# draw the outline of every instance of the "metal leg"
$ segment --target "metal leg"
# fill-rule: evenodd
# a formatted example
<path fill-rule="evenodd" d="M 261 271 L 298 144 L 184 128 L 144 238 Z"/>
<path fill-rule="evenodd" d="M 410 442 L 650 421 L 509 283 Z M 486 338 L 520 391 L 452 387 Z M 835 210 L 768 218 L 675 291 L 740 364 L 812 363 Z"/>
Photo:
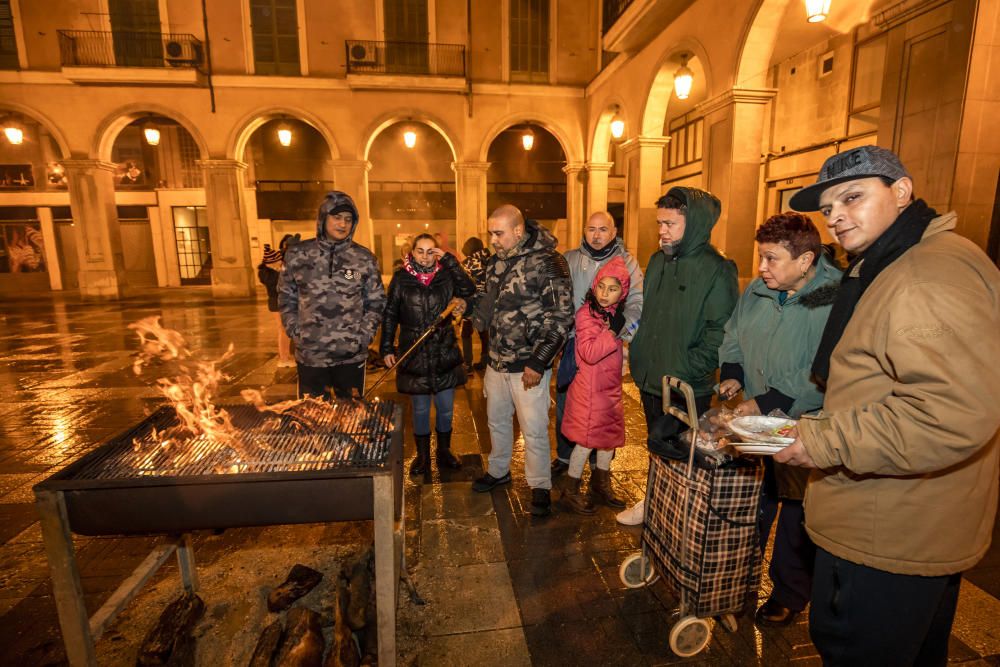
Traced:
<path fill-rule="evenodd" d="M 52 574 L 54 596 L 69 663 L 74 666 L 96 667 L 97 663 L 90 627 L 68 522 L 63 492 L 38 491 L 36 495 L 36 506 L 40 515 L 40 523 L 46 551 Z"/>
<path fill-rule="evenodd" d="M 177 558 L 181 577 L 184 588 L 189 595 L 197 592 L 199 585 L 195 564 L 193 548 L 189 534 L 183 534 L 178 541 L 177 552 Z"/>
<path fill-rule="evenodd" d="M 393 528 L 394 520 L 393 477 L 389 474 L 373 475 L 373 506 L 375 557 L 375 580 L 378 629 L 378 664 L 383 667 L 393 667 L 396 663 L 395 625 L 396 621 L 396 592 L 398 588 L 398 560 L 395 546 L 396 540 Z"/>

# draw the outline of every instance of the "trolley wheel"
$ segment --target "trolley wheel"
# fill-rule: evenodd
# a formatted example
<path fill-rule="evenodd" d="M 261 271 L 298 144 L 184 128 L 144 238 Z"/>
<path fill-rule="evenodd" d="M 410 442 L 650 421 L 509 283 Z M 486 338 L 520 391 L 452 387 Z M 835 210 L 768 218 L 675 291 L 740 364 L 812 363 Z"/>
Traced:
<path fill-rule="evenodd" d="M 644 556 L 643 552 L 637 552 L 625 558 L 619 569 L 620 578 L 626 587 L 631 588 L 639 588 L 650 585 L 655 582 L 659 578 L 649 558 Z"/>
<path fill-rule="evenodd" d="M 707 620 L 693 616 L 685 616 L 674 625 L 669 634 L 669 644 L 672 651 L 680 657 L 691 657 L 701 652 L 708 644 L 711 638 L 711 625 Z"/>
<path fill-rule="evenodd" d="M 732 614 L 723 614 L 717 617 L 717 620 L 727 632 L 734 633 L 738 630 L 738 623 L 736 617 Z"/>

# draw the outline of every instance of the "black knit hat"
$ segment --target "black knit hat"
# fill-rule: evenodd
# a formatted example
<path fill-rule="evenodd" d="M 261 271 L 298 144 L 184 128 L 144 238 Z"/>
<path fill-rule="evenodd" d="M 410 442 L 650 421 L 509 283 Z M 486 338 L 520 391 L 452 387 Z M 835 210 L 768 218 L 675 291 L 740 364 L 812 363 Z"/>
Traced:
<path fill-rule="evenodd" d="M 281 261 L 283 257 L 281 252 L 275 250 L 268 244 L 264 244 L 263 264 L 272 264 Z"/>

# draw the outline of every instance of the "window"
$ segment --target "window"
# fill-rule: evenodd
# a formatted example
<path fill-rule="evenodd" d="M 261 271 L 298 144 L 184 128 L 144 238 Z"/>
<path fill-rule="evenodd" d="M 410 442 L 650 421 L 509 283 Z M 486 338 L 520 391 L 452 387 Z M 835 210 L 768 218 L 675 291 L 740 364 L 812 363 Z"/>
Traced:
<path fill-rule="evenodd" d="M 0 0 L 0 70 L 14 70 L 19 69 L 19 64 L 12 11 L 11 9 L 10 0 Z"/>
<path fill-rule="evenodd" d="M 848 134 L 853 135 L 877 131 L 881 110 L 880 106 L 881 90 L 885 67 L 887 39 L 884 34 L 856 45 L 854 67 L 852 78 L 850 112 Z"/>
<path fill-rule="evenodd" d="M 188 188 L 203 188 L 203 172 L 196 162 L 200 159 L 200 151 L 195 141 L 187 131 L 183 129 L 177 132 L 181 171 L 181 187 Z"/>
<path fill-rule="evenodd" d="M 670 125 L 670 141 L 667 151 L 667 159 L 668 169 L 672 169 L 702 160 L 702 137 L 704 129 L 704 118 L 689 120 L 686 115 L 671 120 Z"/>
<path fill-rule="evenodd" d="M 207 215 L 205 207 L 187 206 L 183 207 L 173 207 L 173 217 L 177 252 L 180 275 L 182 285 L 210 284 L 212 263 Z"/>
<path fill-rule="evenodd" d="M 510 72 L 511 80 L 544 83 L 549 81 L 549 46 L 550 0 L 509 0 L 510 4 L 509 30 L 510 36 Z"/>
<path fill-rule="evenodd" d="M 252 41 L 255 67 L 255 73 L 263 75 L 300 75 L 297 14 L 296 9 L 296 0 L 250 0 Z"/>
<path fill-rule="evenodd" d="M 409 73 L 429 73 L 428 44 L 428 15 L 427 0 L 383 0 L 385 38 L 386 42 L 386 59 L 391 71 L 399 71 Z"/>
<path fill-rule="evenodd" d="M 115 64 L 121 66 L 164 67 L 163 49 L 158 0 L 110 0 L 108 5 L 111 25 Z"/>

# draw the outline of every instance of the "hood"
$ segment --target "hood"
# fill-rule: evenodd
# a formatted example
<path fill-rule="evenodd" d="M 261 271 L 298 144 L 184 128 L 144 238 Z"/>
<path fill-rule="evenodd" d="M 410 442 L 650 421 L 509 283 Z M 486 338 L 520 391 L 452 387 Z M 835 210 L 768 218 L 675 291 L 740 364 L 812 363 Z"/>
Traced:
<path fill-rule="evenodd" d="M 332 191 L 327 193 L 319 208 L 317 219 L 316 238 L 322 241 L 329 242 L 325 229 L 325 219 L 329 213 L 339 207 L 345 206 L 349 208 L 353 214 L 354 222 L 347 240 L 353 239 L 353 235 L 357 227 L 359 220 L 358 210 L 352 198 L 344 192 L 338 191 Z"/>
<path fill-rule="evenodd" d="M 708 244 L 710 240 L 712 230 L 717 222 L 721 212 L 721 201 L 711 193 L 696 188 L 680 187 L 673 187 L 666 193 L 675 197 L 686 203 L 687 209 L 685 213 L 685 232 L 677 250 L 674 254 L 679 257 L 693 252 Z"/>
<path fill-rule="evenodd" d="M 630 274 L 622 256 L 615 256 L 599 269 L 591 285 L 591 289 L 595 290 L 599 281 L 606 277 L 612 277 L 618 280 L 622 287 L 622 298 L 616 306 L 620 306 L 629 292 L 631 279 Z"/>

